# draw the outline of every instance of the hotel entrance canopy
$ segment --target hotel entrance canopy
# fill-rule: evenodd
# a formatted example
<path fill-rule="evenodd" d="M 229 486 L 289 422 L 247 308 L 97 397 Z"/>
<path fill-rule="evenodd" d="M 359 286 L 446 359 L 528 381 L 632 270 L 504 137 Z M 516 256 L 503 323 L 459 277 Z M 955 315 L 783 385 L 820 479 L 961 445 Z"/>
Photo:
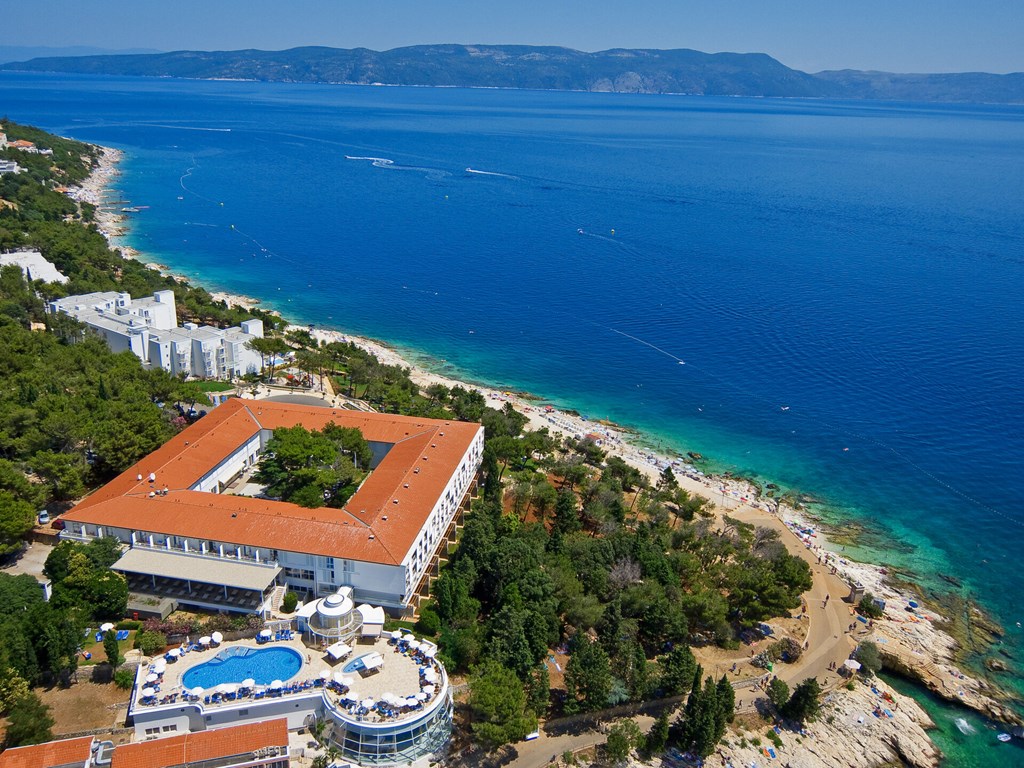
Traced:
<path fill-rule="evenodd" d="M 282 570 L 279 566 L 240 562 L 231 559 L 202 556 L 140 548 L 136 547 L 128 550 L 112 567 L 116 571 L 217 585 L 234 588 L 263 592 L 275 582 L 277 576 Z"/>

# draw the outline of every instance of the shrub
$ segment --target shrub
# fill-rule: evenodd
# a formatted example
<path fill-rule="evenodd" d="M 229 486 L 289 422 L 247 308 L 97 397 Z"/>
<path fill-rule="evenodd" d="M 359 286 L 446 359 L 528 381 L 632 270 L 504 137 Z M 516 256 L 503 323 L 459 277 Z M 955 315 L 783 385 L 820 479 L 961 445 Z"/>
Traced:
<path fill-rule="evenodd" d="M 115 670 L 113 678 L 114 683 L 118 688 L 127 690 L 132 688 L 134 684 L 135 674 L 132 670 L 126 668 Z"/>
<path fill-rule="evenodd" d="M 856 653 L 856 657 L 862 666 L 862 670 L 865 675 L 870 677 L 880 671 L 882 667 L 882 661 L 878 647 L 874 642 L 868 641 L 863 641 L 858 647 Z"/>
<path fill-rule="evenodd" d="M 282 601 L 281 608 L 282 612 L 290 614 L 295 611 L 298 601 L 298 596 L 296 593 L 289 591 L 285 595 Z"/>
<path fill-rule="evenodd" d="M 883 609 L 874 603 L 874 595 L 866 592 L 858 604 L 858 611 L 864 616 L 873 619 L 880 619 L 884 614 Z"/>
<path fill-rule="evenodd" d="M 424 608 L 421 612 L 418 620 L 414 626 L 414 631 L 419 634 L 434 637 L 441 631 L 441 622 L 437 613 L 431 608 Z"/>
<path fill-rule="evenodd" d="M 167 637 L 162 633 L 150 631 L 139 632 L 136 637 L 135 645 L 145 656 L 151 656 L 162 651 L 167 646 Z"/>
<path fill-rule="evenodd" d="M 769 729 L 766 733 L 767 738 L 777 747 L 780 748 L 783 746 L 783 742 L 780 736 L 773 729 Z"/>
<path fill-rule="evenodd" d="M 122 620 L 116 624 L 116 629 L 121 630 L 138 630 L 142 628 L 144 622 L 137 620 Z"/>

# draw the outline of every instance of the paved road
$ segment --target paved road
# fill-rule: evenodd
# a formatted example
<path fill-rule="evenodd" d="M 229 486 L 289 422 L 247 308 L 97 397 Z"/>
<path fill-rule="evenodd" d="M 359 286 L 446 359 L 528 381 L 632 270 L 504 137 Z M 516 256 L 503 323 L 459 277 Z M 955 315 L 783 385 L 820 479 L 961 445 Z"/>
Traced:
<path fill-rule="evenodd" d="M 538 739 L 514 744 L 518 755 L 507 764 L 507 768 L 542 768 L 550 764 L 553 757 L 559 757 L 566 751 L 578 750 L 605 743 L 607 735 L 599 730 L 588 730 L 580 733 L 551 736 L 542 732 Z M 655 719 L 647 715 L 638 715 L 633 718 L 643 733 L 647 733 Z"/>

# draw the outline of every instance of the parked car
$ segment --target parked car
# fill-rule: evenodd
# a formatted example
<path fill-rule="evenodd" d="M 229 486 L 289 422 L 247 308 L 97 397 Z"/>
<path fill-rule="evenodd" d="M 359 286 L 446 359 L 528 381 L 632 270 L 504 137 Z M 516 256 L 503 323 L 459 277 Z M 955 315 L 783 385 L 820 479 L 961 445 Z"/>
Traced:
<path fill-rule="evenodd" d="M 38 514 L 38 523 L 41 525 L 45 525 L 50 523 L 50 518 L 49 514 L 47 510 L 41 510 Z"/>

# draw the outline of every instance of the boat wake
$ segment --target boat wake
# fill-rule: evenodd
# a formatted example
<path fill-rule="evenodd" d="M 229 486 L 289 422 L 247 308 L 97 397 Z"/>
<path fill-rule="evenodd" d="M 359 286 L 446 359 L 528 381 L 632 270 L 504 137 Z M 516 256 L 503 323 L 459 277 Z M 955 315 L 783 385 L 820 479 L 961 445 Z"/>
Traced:
<path fill-rule="evenodd" d="M 976 733 L 976 730 L 965 718 L 959 717 L 954 719 L 954 724 L 959 731 L 965 735 L 972 735 Z"/>
<path fill-rule="evenodd" d="M 345 160 L 362 161 L 369 161 L 374 167 L 385 168 L 394 167 L 394 161 L 386 158 L 382 158 L 366 156 L 353 156 L 345 155 Z"/>
<path fill-rule="evenodd" d="M 397 164 L 391 159 L 368 156 L 353 156 L 345 155 L 345 159 L 357 161 L 365 161 L 370 163 L 374 167 L 392 170 L 409 171 L 423 173 L 429 180 L 441 180 L 451 176 L 450 172 L 435 168 L 416 166 L 409 166 Z"/>
<path fill-rule="evenodd" d="M 509 180 L 519 180 L 519 177 L 513 175 L 497 172 L 484 171 L 468 167 L 465 169 L 465 173 L 511 179 Z"/>

